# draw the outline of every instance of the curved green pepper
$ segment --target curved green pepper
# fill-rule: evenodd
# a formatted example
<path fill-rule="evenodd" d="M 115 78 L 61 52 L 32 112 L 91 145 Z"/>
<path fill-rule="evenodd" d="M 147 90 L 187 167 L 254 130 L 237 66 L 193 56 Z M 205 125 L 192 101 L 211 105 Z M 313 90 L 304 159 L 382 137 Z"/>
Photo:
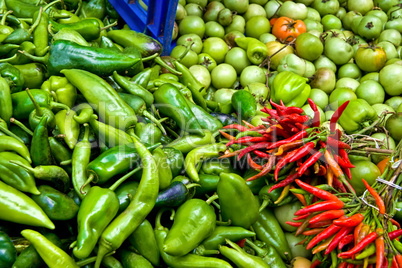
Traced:
<path fill-rule="evenodd" d="M 219 250 L 222 254 L 224 256 L 236 264 L 237 267 L 242 268 L 254 267 L 257 268 L 269 268 L 270 266 L 262 260 L 262 258 L 246 253 L 242 248 L 235 243 L 227 239 L 226 238 L 226 243 L 228 243 L 231 247 L 231 248 L 224 246 L 220 245 Z"/>
<path fill-rule="evenodd" d="M 50 146 L 49 144 L 48 135 L 47 121 L 47 117 L 42 117 L 42 118 L 38 126 L 35 128 L 31 143 L 30 153 L 34 166 L 43 165 L 53 165 L 54 161 Z"/>
<path fill-rule="evenodd" d="M 366 100 L 362 99 L 357 99 L 355 100 L 351 100 L 345 109 L 340 117 L 338 122 L 343 128 L 347 134 L 352 134 L 357 132 L 365 127 L 367 127 L 376 120 L 378 119 L 376 111 L 370 105 Z"/>
<path fill-rule="evenodd" d="M 159 177 L 159 189 L 161 190 L 165 189 L 169 187 L 173 178 L 171 169 L 170 168 L 167 157 L 163 149 L 161 148 L 156 148 L 152 153 L 156 163 L 158 167 Z"/>
<path fill-rule="evenodd" d="M 194 198 L 187 201 L 179 207 L 176 213 L 172 227 L 163 244 L 163 250 L 168 254 L 176 256 L 184 256 L 190 252 L 206 238 L 211 235 L 215 227 L 216 221 L 216 217 L 213 206 L 208 205 L 210 201 L 206 201 Z"/>
<path fill-rule="evenodd" d="M 246 238 L 246 244 L 249 246 L 256 252 L 257 256 L 261 257 L 271 268 L 287 268 L 287 266 L 281 258 L 277 251 L 273 247 L 269 245 L 265 245 L 265 246 L 266 247 L 262 248 L 259 247 L 250 240 Z"/>
<path fill-rule="evenodd" d="M 279 103 L 281 99 L 286 106 L 291 106 L 302 107 L 305 103 L 310 94 L 311 88 L 307 83 L 308 79 L 301 76 L 288 71 L 284 71 L 277 74 L 275 77 L 271 86 L 271 98 L 273 102 Z"/>
<path fill-rule="evenodd" d="M 64 139 L 66 143 L 70 149 L 74 149 L 75 146 L 78 140 L 79 135 L 80 131 L 80 126 L 77 121 L 73 118 L 76 114 L 74 110 L 62 110 L 55 114 L 55 119 L 56 125 L 61 134 L 65 134 Z"/>
<path fill-rule="evenodd" d="M 25 144 L 19 140 L 15 138 L 10 136 L 9 136 L 4 135 L 0 136 L 0 152 L 7 151 L 15 152 L 16 153 L 23 157 L 24 159 L 30 163 L 32 162 L 30 155 L 29 150 Z"/>
<path fill-rule="evenodd" d="M 142 267 L 145 268 L 152 268 L 154 267 L 149 260 L 148 260 L 143 256 L 134 252 L 124 249 L 120 251 L 119 252 L 119 253 L 123 267 L 130 268 Z"/>
<path fill-rule="evenodd" d="M 89 184 L 83 187 L 82 186 L 87 180 L 86 168 L 90 161 L 91 151 L 91 145 L 89 141 L 89 127 L 86 123 L 84 126 L 85 130 L 84 136 L 82 140 L 76 144 L 73 153 L 71 157 L 72 161 L 72 183 L 75 191 L 82 200 L 91 188 Z"/>
<path fill-rule="evenodd" d="M 73 218 L 77 215 L 79 207 L 72 198 L 65 194 L 47 185 L 40 185 L 38 188 L 41 194 L 30 196 L 43 210 L 48 216 L 52 220 L 69 220 Z"/>
<path fill-rule="evenodd" d="M 210 131 L 206 130 L 203 131 L 204 135 L 203 136 L 192 134 L 183 135 L 183 136 L 178 138 L 170 143 L 167 144 L 166 147 L 171 147 L 180 151 L 184 154 L 189 152 L 194 149 L 200 146 L 207 145 L 213 143 L 215 143 L 215 139 Z"/>
<path fill-rule="evenodd" d="M 224 245 L 225 243 L 225 239 L 228 239 L 232 241 L 236 242 L 242 239 L 251 237 L 255 236 L 255 233 L 253 232 L 238 226 L 217 226 L 211 235 L 204 240 L 201 244 L 200 246 L 202 246 L 207 250 L 217 250 L 219 247 L 219 245 Z"/>
<path fill-rule="evenodd" d="M 130 144 L 132 143 L 132 137 L 124 131 L 120 129 L 116 128 L 113 127 L 109 125 L 98 121 L 96 116 L 95 115 L 91 117 L 89 122 L 91 127 L 97 136 L 100 141 L 104 143 L 107 147 L 111 148 L 119 145 Z"/>
<path fill-rule="evenodd" d="M 54 76 L 52 76 L 41 85 L 41 89 L 50 93 L 52 92 L 52 91 L 56 93 L 56 97 L 58 102 L 64 104 L 69 107 L 71 108 L 75 103 L 77 96 L 77 92 L 75 87 L 70 83 L 69 82 L 66 77 Z"/>
<path fill-rule="evenodd" d="M 0 219 L 7 221 L 23 224 L 34 226 L 40 226 L 45 227 L 50 229 L 54 229 L 55 227 L 53 223 L 39 206 L 30 198 L 26 195 L 14 188 L 0 181 Z"/>
<path fill-rule="evenodd" d="M 17 253 L 16 249 L 13 244 L 13 243 L 8 235 L 4 232 L 0 231 L 0 266 L 6 268 L 12 267 L 12 266 L 15 261 L 17 257 Z"/>
<path fill-rule="evenodd" d="M 100 23 L 101 21 L 95 18 L 85 18 L 78 21 L 69 23 L 62 23 L 54 22 L 56 21 L 50 19 L 51 28 L 52 32 L 56 33 L 62 29 L 65 28 L 71 29 L 76 31 L 84 37 L 87 41 L 91 41 L 99 38 L 103 29 L 103 25 Z"/>
<path fill-rule="evenodd" d="M 217 191 L 221 208 L 222 219 L 226 221 L 230 219 L 233 225 L 242 227 L 247 229 L 253 224 L 255 223 L 258 217 L 259 204 L 248 186 L 241 176 L 233 173 L 221 173 L 219 182 L 217 186 Z"/>
<path fill-rule="evenodd" d="M 225 158 L 221 159 L 215 157 L 206 160 L 203 162 L 201 168 L 199 172 L 201 176 L 201 174 L 220 175 L 220 173 L 224 172 L 225 173 L 238 173 L 234 168 L 231 163 L 229 159 Z"/>
<path fill-rule="evenodd" d="M 81 34 L 80 34 L 76 31 L 72 29 L 64 28 L 63 28 L 57 32 L 57 33 L 53 35 L 53 41 L 60 40 L 65 40 L 69 41 L 74 42 L 82 46 L 90 46 L 88 42 L 83 38 Z"/>
<path fill-rule="evenodd" d="M 153 104 L 154 100 L 154 96 L 147 90 L 141 86 L 131 81 L 127 77 L 120 75 L 116 72 L 113 72 L 113 78 L 116 83 L 120 86 L 127 92 L 135 96 L 137 96 L 143 99 L 144 100 L 148 108 L 149 107 Z"/>
<path fill-rule="evenodd" d="M 202 128 L 210 131 L 213 132 L 217 131 L 223 127 L 222 123 L 217 119 L 204 110 L 201 106 L 195 104 L 188 99 L 186 97 L 185 99 L 187 103 L 201 127 Z"/>
<path fill-rule="evenodd" d="M 152 225 L 149 221 L 145 219 L 137 228 L 128 238 L 128 240 L 133 247 L 137 249 L 139 253 L 155 266 L 159 266 L 160 260 L 160 255 Z"/>
<path fill-rule="evenodd" d="M 12 101 L 10 88 L 5 78 L 1 77 L 0 78 L 0 118 L 1 118 L 7 122 L 9 122 L 13 112 Z"/>

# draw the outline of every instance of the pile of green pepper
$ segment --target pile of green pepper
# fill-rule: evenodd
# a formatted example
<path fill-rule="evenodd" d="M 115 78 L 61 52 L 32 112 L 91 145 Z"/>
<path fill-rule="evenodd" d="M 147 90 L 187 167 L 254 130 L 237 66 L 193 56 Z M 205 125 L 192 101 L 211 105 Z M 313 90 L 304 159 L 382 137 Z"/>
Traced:
<path fill-rule="evenodd" d="M 278 200 L 278 192 L 274 192 L 268 197 L 258 193 L 267 184 L 266 177 L 247 182 L 255 173 L 245 165 L 234 165 L 227 159 L 218 159 L 227 150 L 227 141 L 218 131 L 225 125 L 237 123 L 237 119 L 230 115 L 211 112 L 222 104 L 208 99 L 208 91 L 178 59 L 160 57 L 162 50 L 160 43 L 148 36 L 132 31 L 126 25 L 120 27 L 119 16 L 107 0 L 68 0 L 51 2 L 24 0 L 0 0 L 0 260 L 0 267 L 163 267 L 285 267 L 293 257 L 282 228 L 272 211 L 276 204 L 266 199 Z M 232 106 L 225 109 L 238 111 L 245 118 L 255 116 L 257 107 L 250 92 L 243 91 L 233 97 Z M 295 197 L 282 200 L 281 205 L 294 202 Z"/>

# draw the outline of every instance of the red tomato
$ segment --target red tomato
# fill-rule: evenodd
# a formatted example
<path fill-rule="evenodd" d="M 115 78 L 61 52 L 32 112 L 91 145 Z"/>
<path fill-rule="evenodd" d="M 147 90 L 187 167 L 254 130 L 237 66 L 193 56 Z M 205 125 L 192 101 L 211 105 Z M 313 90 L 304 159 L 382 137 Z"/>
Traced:
<path fill-rule="evenodd" d="M 286 17 L 279 17 L 275 22 L 272 28 L 272 34 L 278 38 L 281 42 L 291 42 L 301 34 L 306 32 L 306 26 L 303 21 L 299 20 L 294 20 L 290 18 Z"/>

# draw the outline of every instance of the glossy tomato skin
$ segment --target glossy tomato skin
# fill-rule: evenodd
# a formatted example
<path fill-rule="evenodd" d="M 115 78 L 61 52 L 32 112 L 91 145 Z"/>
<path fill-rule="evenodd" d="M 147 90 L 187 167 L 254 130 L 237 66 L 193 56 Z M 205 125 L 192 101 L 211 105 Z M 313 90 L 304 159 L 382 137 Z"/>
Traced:
<path fill-rule="evenodd" d="M 286 17 L 279 17 L 275 22 L 272 28 L 272 34 L 276 36 L 281 42 L 291 42 L 301 34 L 306 32 L 307 31 L 306 26 L 303 21 L 299 20 L 294 20 L 290 18 Z"/>

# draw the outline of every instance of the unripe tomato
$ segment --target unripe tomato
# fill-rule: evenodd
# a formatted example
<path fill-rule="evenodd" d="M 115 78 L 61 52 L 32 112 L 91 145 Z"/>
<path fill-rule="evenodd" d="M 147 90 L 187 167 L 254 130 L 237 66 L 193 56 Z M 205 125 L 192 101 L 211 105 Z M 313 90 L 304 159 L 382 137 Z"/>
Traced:
<path fill-rule="evenodd" d="M 288 54 L 290 54 L 294 52 L 294 50 L 292 46 L 286 46 L 285 48 L 285 45 L 277 41 L 273 41 L 266 43 L 266 44 L 268 51 L 268 55 L 271 56 L 275 53 L 276 53 L 271 59 L 270 63 L 270 67 L 275 70 L 278 66 L 281 59 Z M 280 51 L 277 53 L 275 52 Z M 278 50 L 282 49 L 281 50 L 281 51 Z"/>
<path fill-rule="evenodd" d="M 312 34 L 307 32 L 308 33 L 303 33 L 298 36 L 295 42 L 295 44 L 296 54 L 302 58 L 310 61 L 314 61 L 315 60 L 323 53 L 324 47 L 320 39 Z"/>
<path fill-rule="evenodd" d="M 354 58 L 356 63 L 360 69 L 366 72 L 376 72 L 380 70 L 385 64 L 387 60 L 387 57 L 385 51 L 382 47 L 370 45 L 364 45 L 359 47 L 356 53 Z"/>

